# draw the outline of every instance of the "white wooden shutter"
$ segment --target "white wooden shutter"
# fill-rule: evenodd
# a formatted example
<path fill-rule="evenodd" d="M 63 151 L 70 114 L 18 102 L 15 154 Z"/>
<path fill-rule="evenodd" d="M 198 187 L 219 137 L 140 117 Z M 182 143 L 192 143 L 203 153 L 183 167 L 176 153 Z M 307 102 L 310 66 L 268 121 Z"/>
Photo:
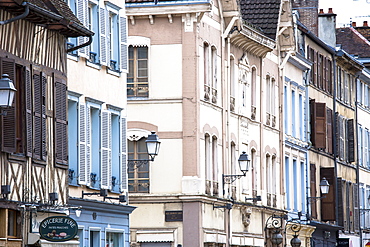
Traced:
<path fill-rule="evenodd" d="M 78 168 L 79 172 L 78 179 L 80 184 L 86 185 L 87 181 L 86 160 L 86 112 L 86 108 L 84 104 L 79 104 L 79 135 L 78 140 L 79 164 Z"/>
<path fill-rule="evenodd" d="M 78 18 L 85 27 L 87 27 L 88 21 L 88 13 L 87 15 L 88 9 L 88 1 L 86 0 L 77 0 L 77 16 Z M 84 57 L 88 56 L 88 49 L 85 45 L 85 47 L 78 49 L 78 55 L 80 56 L 84 56 Z M 88 41 L 88 37 L 79 36 L 78 39 L 77 45 L 80 45 L 85 43 Z"/>
<path fill-rule="evenodd" d="M 104 189 L 110 189 L 111 187 L 111 146 L 110 142 L 111 130 L 111 116 L 109 111 L 102 111 L 101 124 L 101 188 Z"/>
<path fill-rule="evenodd" d="M 121 71 L 127 71 L 128 52 L 127 37 L 127 18 L 124 16 L 120 14 L 120 65 Z"/>
<path fill-rule="evenodd" d="M 107 64 L 107 19 L 106 21 L 107 16 L 106 9 L 101 7 L 99 11 L 100 27 L 100 60 L 101 64 L 106 66 Z"/>
<path fill-rule="evenodd" d="M 121 170 L 120 179 L 121 191 L 125 191 L 128 189 L 128 185 L 127 169 L 127 143 L 126 130 L 127 132 L 126 125 L 126 118 L 124 117 L 122 117 L 120 121 L 120 141 L 121 145 L 120 149 L 121 157 L 120 155 Z"/>
<path fill-rule="evenodd" d="M 91 172 L 91 111 L 90 107 L 86 107 L 86 170 L 87 178 L 86 185 L 88 185 L 88 187 L 91 183 L 91 178 L 90 180 Z"/>

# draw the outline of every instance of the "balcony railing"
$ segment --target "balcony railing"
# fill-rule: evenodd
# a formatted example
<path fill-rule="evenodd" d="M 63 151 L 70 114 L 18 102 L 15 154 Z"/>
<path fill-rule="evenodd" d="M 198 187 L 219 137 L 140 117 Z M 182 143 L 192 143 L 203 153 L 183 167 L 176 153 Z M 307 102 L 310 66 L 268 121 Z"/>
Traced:
<path fill-rule="evenodd" d="M 148 83 L 146 82 L 137 82 L 133 83 L 127 83 L 127 97 L 147 97 L 149 96 L 149 92 Z"/>
<path fill-rule="evenodd" d="M 210 86 L 208 85 L 204 85 L 204 100 L 206 101 L 210 101 Z"/>
<path fill-rule="evenodd" d="M 271 122 L 271 114 L 270 113 L 266 113 L 266 125 L 270 126 Z"/>

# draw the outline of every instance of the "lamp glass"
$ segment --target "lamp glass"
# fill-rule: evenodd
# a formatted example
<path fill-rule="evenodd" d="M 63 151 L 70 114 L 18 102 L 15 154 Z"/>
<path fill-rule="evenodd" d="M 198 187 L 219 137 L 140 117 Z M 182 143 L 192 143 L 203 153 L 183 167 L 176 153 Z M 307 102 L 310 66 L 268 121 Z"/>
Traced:
<path fill-rule="evenodd" d="M 296 236 L 294 236 L 290 242 L 291 246 L 294 247 L 300 247 L 301 245 L 301 240 Z"/>
<path fill-rule="evenodd" d="M 278 233 L 280 232 L 276 232 L 272 234 L 271 238 L 271 242 L 276 245 L 278 245 L 282 243 L 283 242 L 283 238 L 282 234 Z"/>
<path fill-rule="evenodd" d="M 3 74 L 1 79 L 0 80 L 0 107 L 9 107 L 12 105 L 14 97 L 16 90 L 12 81 L 12 80 L 9 79 L 7 74 Z"/>
<path fill-rule="evenodd" d="M 245 154 L 247 153 L 243 151 L 238 160 L 239 165 L 240 169 L 243 173 L 244 175 L 248 170 L 249 172 L 250 160 L 248 156 L 248 154 Z"/>
<path fill-rule="evenodd" d="M 159 151 L 160 144 L 161 142 L 160 143 L 158 136 L 154 133 L 156 132 L 152 132 L 148 137 L 146 141 L 145 140 L 146 144 L 148 155 L 152 157 L 158 155 Z"/>
<path fill-rule="evenodd" d="M 325 177 L 323 177 L 323 179 L 321 181 L 319 186 L 320 186 L 321 193 L 324 194 L 328 194 L 330 185 L 328 181 L 327 181 Z"/>

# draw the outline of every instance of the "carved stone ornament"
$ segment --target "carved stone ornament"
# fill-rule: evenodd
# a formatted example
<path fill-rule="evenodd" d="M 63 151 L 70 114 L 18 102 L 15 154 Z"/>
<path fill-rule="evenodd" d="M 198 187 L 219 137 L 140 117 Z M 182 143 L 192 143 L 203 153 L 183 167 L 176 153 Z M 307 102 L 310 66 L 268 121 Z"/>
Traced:
<path fill-rule="evenodd" d="M 252 212 L 251 208 L 247 207 L 241 207 L 242 220 L 243 225 L 246 227 L 248 227 L 250 224 L 250 217 Z"/>

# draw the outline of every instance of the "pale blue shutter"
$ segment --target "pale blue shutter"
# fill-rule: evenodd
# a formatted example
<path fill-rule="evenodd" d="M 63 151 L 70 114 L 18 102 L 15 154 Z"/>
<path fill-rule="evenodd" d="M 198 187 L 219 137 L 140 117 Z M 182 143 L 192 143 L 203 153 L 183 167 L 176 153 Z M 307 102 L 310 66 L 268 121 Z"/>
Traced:
<path fill-rule="evenodd" d="M 126 118 L 122 117 L 120 123 L 120 141 L 121 145 L 120 150 L 121 156 L 120 164 L 121 162 L 121 175 L 120 179 L 121 183 L 121 191 L 126 191 L 128 188 L 127 183 L 128 179 L 127 174 L 127 143 L 126 130 L 127 132 L 126 125 Z"/>
<path fill-rule="evenodd" d="M 127 18 L 120 14 L 120 65 L 121 71 L 127 71 L 128 52 L 127 37 Z"/>
<path fill-rule="evenodd" d="M 100 24 L 100 60 L 101 64 L 106 66 L 107 64 L 107 39 L 106 41 L 107 33 L 107 25 L 106 16 L 107 16 L 105 8 L 100 8 L 99 12 Z"/>
<path fill-rule="evenodd" d="M 111 187 L 111 144 L 110 140 L 111 132 L 111 119 L 110 112 L 108 111 L 102 111 L 101 124 L 101 188 L 106 189 L 110 189 Z"/>
<path fill-rule="evenodd" d="M 87 15 L 88 9 L 88 1 L 86 0 L 77 0 L 77 16 L 78 18 L 85 27 L 87 27 L 88 21 L 88 13 Z M 85 45 L 85 47 L 78 49 L 78 55 L 87 57 L 88 49 Z M 80 45 L 85 43 L 88 41 L 88 37 L 86 37 L 80 36 L 79 38 L 78 36 L 78 41 L 77 45 Z"/>
<path fill-rule="evenodd" d="M 90 185 L 91 181 L 91 141 L 91 111 L 90 107 L 86 107 L 86 169 L 87 179 L 86 184 L 89 185 Z"/>
<path fill-rule="evenodd" d="M 78 157 L 79 163 L 78 169 L 79 171 L 78 178 L 79 184 L 81 184 L 86 185 L 87 181 L 86 160 L 86 112 L 86 108 L 84 104 L 80 104 L 79 107 L 79 125 L 78 123 L 79 129 L 78 145 L 79 159 Z"/>

